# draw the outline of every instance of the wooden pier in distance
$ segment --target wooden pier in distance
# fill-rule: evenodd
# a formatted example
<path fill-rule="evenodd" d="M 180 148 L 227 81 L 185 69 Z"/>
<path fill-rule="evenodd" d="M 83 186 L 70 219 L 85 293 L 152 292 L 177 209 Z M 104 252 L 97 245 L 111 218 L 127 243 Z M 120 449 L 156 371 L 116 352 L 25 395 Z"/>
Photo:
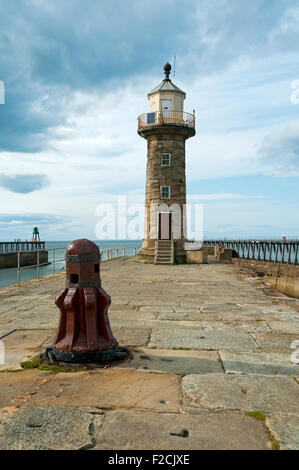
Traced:
<path fill-rule="evenodd" d="M 16 241 L 14 242 L 0 242 L 0 269 L 9 268 L 16 268 L 24 266 L 33 266 L 39 264 L 48 264 L 48 252 L 45 248 L 45 241 Z"/>
<path fill-rule="evenodd" d="M 205 240 L 203 244 L 205 246 L 222 246 L 225 248 L 229 248 L 233 250 L 237 253 L 239 258 L 243 259 L 279 263 L 285 264 L 298 265 L 298 259 L 299 253 L 298 251 L 299 241 L 297 240 L 276 241 L 272 240 L 255 241 L 249 240 Z"/>

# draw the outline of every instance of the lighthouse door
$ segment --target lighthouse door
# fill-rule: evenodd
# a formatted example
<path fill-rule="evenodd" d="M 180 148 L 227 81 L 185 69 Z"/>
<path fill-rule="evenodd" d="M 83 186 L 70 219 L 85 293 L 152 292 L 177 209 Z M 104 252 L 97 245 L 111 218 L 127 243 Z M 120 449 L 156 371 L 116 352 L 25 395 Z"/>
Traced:
<path fill-rule="evenodd" d="M 172 215 L 172 213 L 168 212 L 161 212 L 159 213 L 158 214 L 158 234 L 159 240 L 170 240 L 171 238 Z"/>
<path fill-rule="evenodd" d="M 171 100 L 162 100 L 161 103 L 162 103 L 162 107 L 163 117 L 170 117 L 171 114 L 172 104 Z"/>

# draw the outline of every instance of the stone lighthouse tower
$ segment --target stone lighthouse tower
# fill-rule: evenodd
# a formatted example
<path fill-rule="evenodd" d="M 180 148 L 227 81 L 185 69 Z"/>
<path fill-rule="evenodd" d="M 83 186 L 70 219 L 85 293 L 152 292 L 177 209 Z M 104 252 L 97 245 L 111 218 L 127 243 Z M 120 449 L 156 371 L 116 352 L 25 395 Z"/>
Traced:
<path fill-rule="evenodd" d="M 139 259 L 143 262 L 161 264 L 186 263 L 186 258 L 184 247 L 186 232 L 186 213 L 185 209 L 186 199 L 185 154 L 185 141 L 195 135 L 195 115 L 184 112 L 184 101 L 187 95 L 175 85 L 169 77 L 171 70 L 171 65 L 167 62 L 164 67 L 165 79 L 147 95 L 150 102 L 150 112 L 141 115 L 138 119 L 138 132 L 140 136 L 147 140 L 147 161 L 145 207 L 145 231 L 141 249 L 139 253 Z"/>

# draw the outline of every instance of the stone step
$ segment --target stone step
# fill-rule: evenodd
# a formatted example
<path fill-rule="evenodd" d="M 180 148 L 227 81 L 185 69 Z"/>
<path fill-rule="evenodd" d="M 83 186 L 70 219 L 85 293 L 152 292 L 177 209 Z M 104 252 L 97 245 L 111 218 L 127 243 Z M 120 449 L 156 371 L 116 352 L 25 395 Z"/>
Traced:
<path fill-rule="evenodd" d="M 163 252 L 165 253 L 158 252 L 157 255 L 157 257 L 171 257 L 172 255 L 171 253 Z"/>
<path fill-rule="evenodd" d="M 172 257 L 171 254 L 167 253 L 169 254 L 165 253 L 158 253 L 157 256 L 157 258 L 170 258 Z"/>

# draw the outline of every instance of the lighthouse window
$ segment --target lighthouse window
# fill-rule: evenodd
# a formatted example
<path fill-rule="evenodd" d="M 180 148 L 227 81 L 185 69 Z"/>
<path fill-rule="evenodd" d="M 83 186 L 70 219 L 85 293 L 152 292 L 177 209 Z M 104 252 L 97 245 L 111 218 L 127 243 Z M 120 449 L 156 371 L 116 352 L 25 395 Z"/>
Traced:
<path fill-rule="evenodd" d="M 161 166 L 170 166 L 170 161 L 171 155 L 167 153 L 163 153 L 162 156 L 161 162 Z"/>
<path fill-rule="evenodd" d="M 161 197 L 162 199 L 166 199 L 170 198 L 170 187 L 168 186 L 162 186 L 160 189 L 161 193 Z"/>

